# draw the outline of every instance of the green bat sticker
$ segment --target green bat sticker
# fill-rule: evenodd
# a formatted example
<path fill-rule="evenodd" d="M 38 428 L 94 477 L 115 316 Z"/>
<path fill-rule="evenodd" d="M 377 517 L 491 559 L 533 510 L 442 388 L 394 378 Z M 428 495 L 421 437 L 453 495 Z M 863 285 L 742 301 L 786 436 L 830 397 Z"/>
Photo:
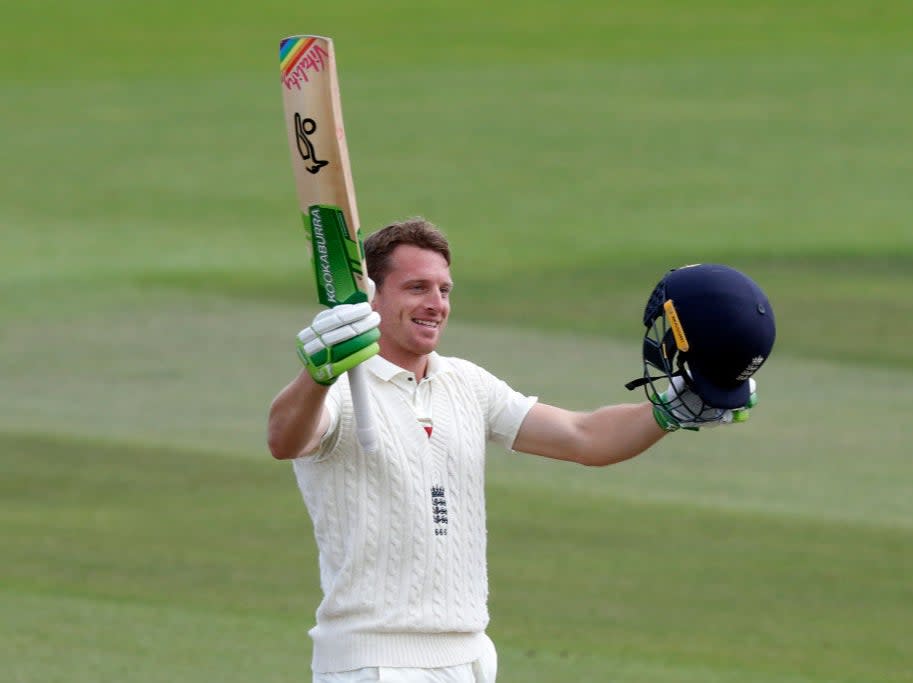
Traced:
<path fill-rule="evenodd" d="M 354 242 L 349 236 L 344 212 L 338 207 L 330 205 L 311 205 L 308 214 L 303 216 L 304 224 L 310 235 L 316 284 L 319 301 L 329 307 L 344 304 L 362 303 L 368 300 L 367 294 L 359 289 L 356 277 L 362 275 L 361 263 L 363 258 L 363 245 L 360 239 Z"/>

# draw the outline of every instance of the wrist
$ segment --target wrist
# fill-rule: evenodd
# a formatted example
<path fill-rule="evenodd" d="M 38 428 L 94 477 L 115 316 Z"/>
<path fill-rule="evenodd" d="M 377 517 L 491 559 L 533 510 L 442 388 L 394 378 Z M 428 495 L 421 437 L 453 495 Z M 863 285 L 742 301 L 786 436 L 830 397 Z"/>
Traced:
<path fill-rule="evenodd" d="M 692 426 L 685 420 L 675 414 L 673 410 L 669 405 L 665 393 L 658 395 L 654 394 L 649 397 L 653 406 L 653 416 L 658 426 L 666 432 L 673 432 L 682 429 L 689 431 L 699 431 L 698 427 Z"/>
<path fill-rule="evenodd" d="M 306 366 L 308 373 L 315 383 L 327 387 L 331 386 L 338 380 L 338 375 L 332 375 L 332 367 L 328 365 L 317 366 L 309 363 Z"/>
<path fill-rule="evenodd" d="M 680 425 L 675 419 L 661 403 L 654 402 L 652 411 L 654 419 L 659 427 L 666 432 L 673 432 L 680 429 Z"/>

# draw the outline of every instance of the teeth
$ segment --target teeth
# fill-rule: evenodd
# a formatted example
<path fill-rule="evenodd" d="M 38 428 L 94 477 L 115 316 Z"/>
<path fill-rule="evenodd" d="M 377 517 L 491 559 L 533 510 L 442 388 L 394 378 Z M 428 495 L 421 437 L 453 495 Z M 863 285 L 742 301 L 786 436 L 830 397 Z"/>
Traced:
<path fill-rule="evenodd" d="M 420 325 L 433 328 L 438 328 L 438 322 L 419 320 L 417 319 L 413 319 L 413 322 Z"/>

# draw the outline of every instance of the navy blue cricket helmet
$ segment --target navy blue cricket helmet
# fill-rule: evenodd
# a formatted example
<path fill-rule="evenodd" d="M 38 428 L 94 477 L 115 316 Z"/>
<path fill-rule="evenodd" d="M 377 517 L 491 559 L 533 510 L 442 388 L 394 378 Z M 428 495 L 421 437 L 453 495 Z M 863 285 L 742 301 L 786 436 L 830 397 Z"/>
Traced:
<path fill-rule="evenodd" d="M 647 384 L 647 395 L 652 399 L 662 391 L 654 382 L 682 376 L 690 388 L 711 408 L 734 409 L 747 405 L 750 396 L 749 379 L 768 359 L 774 344 L 776 333 L 774 313 L 767 297 L 760 287 L 744 273 L 728 266 L 716 264 L 697 264 L 670 270 L 655 287 L 645 308 L 643 322 L 646 328 L 643 345 L 644 376 L 625 385 L 630 389 Z"/>

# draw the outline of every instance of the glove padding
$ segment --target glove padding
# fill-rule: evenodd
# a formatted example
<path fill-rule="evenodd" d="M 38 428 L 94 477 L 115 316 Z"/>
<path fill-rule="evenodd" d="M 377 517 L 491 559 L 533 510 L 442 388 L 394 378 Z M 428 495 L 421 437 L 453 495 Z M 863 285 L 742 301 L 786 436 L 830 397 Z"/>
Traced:
<path fill-rule="evenodd" d="M 380 317 L 378 313 L 372 310 L 369 303 L 343 304 L 317 313 L 310 326 L 298 333 L 296 343 L 298 355 L 310 375 L 317 383 L 328 386 L 334 383 L 341 374 L 378 353 L 380 334 L 378 328 Z"/>
<path fill-rule="evenodd" d="M 666 431 L 676 431 L 680 429 L 696 431 L 702 428 L 711 428 L 726 424 L 744 422 L 749 419 L 750 409 L 757 404 L 756 382 L 753 378 L 749 378 L 750 396 L 748 402 L 744 407 L 735 409 L 722 409 L 709 406 L 687 384 L 682 376 L 674 376 L 668 388 L 661 394 L 652 398 L 654 406 L 654 417 L 659 425 Z"/>

